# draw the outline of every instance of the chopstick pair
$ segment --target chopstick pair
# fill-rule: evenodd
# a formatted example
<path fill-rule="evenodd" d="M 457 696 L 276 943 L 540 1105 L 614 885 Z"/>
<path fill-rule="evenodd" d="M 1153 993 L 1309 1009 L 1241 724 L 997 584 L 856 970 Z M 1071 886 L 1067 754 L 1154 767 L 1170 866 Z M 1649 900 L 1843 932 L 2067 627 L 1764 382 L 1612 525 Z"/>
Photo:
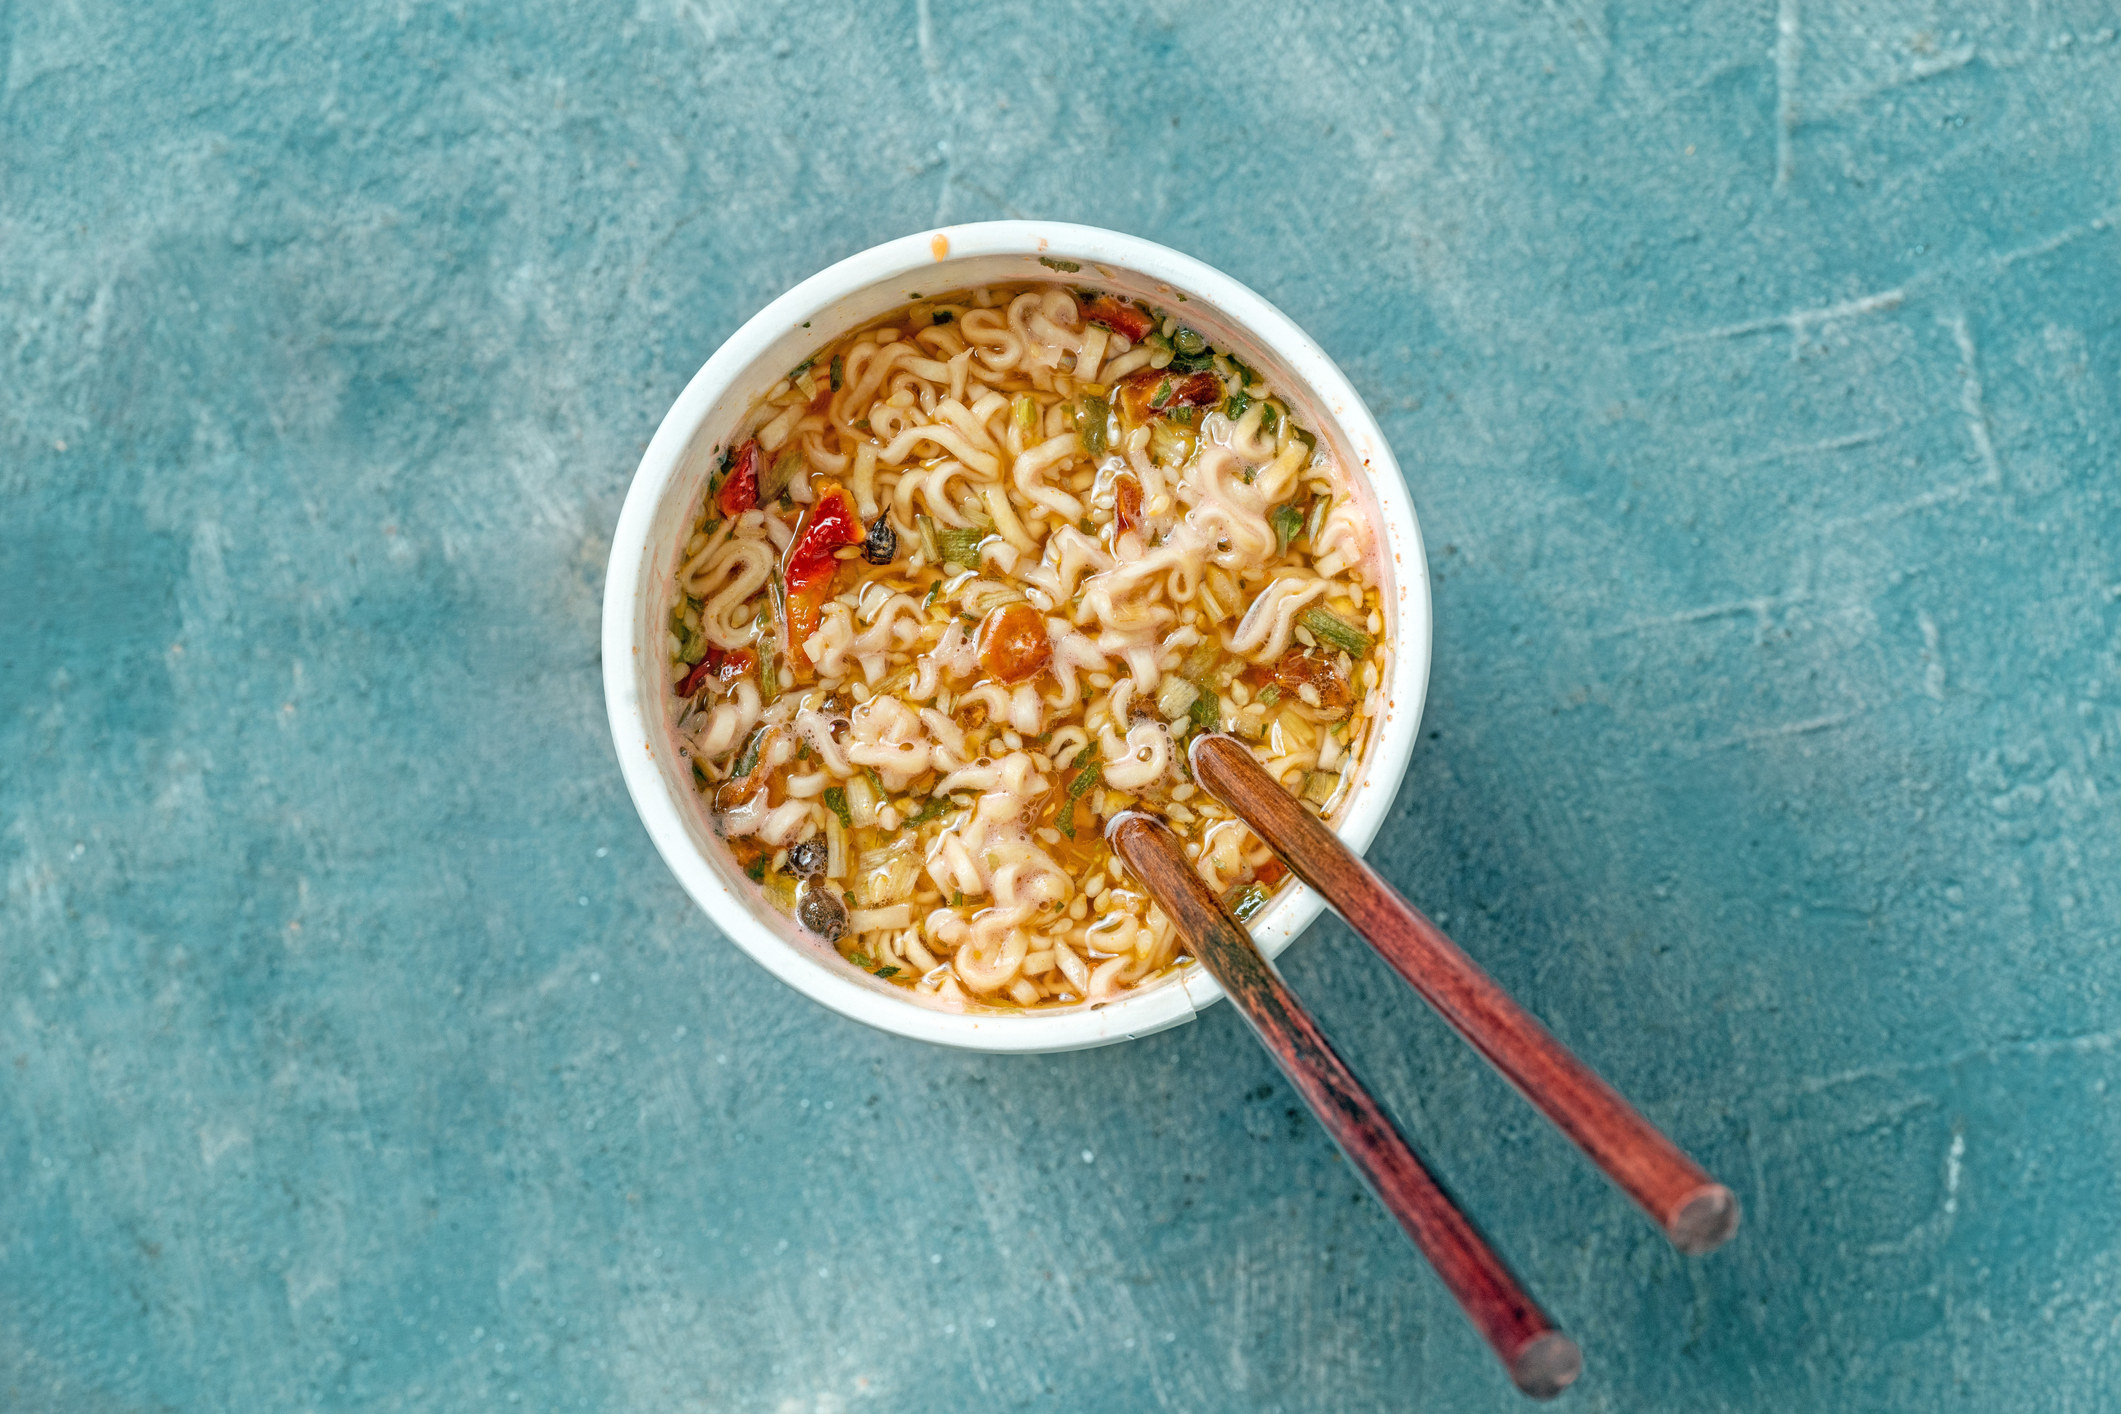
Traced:
<path fill-rule="evenodd" d="M 1731 1237 L 1740 1217 L 1736 1200 L 1515 1001 L 1448 938 L 1385 883 L 1257 765 L 1242 741 L 1220 733 L 1197 737 L 1189 753 L 1196 781 L 1232 809 L 1304 882 L 1314 888 L 1477 1050 L 1647 1213 L 1681 1252 L 1703 1254 Z M 1550 1320 L 1441 1187 L 1257 949 L 1248 932 L 1194 870 L 1175 834 L 1153 814 L 1127 810 L 1109 822 L 1107 837 L 1232 1000 L 1289 1080 L 1439 1274 L 1521 1391 L 1538 1398 L 1554 1397 L 1581 1373 L 1580 1351 Z"/>

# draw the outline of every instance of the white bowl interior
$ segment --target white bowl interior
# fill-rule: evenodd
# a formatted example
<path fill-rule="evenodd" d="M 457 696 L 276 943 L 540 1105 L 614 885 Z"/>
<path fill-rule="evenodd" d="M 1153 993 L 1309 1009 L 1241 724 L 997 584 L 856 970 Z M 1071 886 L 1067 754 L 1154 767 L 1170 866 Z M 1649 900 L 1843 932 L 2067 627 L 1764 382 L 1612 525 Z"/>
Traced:
<path fill-rule="evenodd" d="M 1174 1025 L 1222 995 L 1213 980 L 1191 964 L 1110 1002 L 1027 1012 L 944 1009 L 864 972 L 769 904 L 723 848 L 675 744 L 664 637 L 679 549 L 697 515 L 720 451 L 751 404 L 817 349 L 909 302 L 982 285 L 1047 279 L 1116 292 L 1168 309 L 1259 371 L 1350 468 L 1377 526 L 1390 651 L 1386 707 L 1335 827 L 1353 848 L 1365 849 L 1391 806 L 1417 736 L 1430 649 L 1429 603 L 1419 530 L 1398 467 L 1369 413 L 1321 351 L 1259 297 L 1210 268 L 1150 243 L 1087 228 L 1007 221 L 896 240 L 843 262 L 791 291 L 744 326 L 701 370 L 666 417 L 637 472 L 615 539 L 605 610 L 605 674 L 615 742 L 643 822 L 679 880 L 720 928 L 770 970 L 817 1001 L 883 1029 L 932 1041 L 989 1050 L 1049 1051 L 1102 1044 Z M 1250 925 L 1262 952 L 1273 958 L 1316 917 L 1322 903 L 1310 890 L 1292 883 Z"/>

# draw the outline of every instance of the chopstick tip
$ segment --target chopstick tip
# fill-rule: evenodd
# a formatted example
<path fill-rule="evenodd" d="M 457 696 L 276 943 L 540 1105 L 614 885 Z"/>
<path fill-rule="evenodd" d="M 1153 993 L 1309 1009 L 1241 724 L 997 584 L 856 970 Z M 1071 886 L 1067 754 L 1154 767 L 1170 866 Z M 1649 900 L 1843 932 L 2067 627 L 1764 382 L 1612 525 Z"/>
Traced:
<path fill-rule="evenodd" d="M 1741 1217 L 1740 1205 L 1734 1194 L 1721 1184 L 1711 1184 L 1690 1194 L 1674 1216 L 1669 1227 L 1669 1237 L 1679 1252 L 1694 1256 L 1704 1255 L 1727 1242 L 1736 1233 Z"/>
<path fill-rule="evenodd" d="M 1575 1381 L 1582 1371 L 1582 1355 L 1574 1340 L 1559 1332 L 1550 1330 L 1538 1336 L 1526 1345 L 1509 1364 L 1509 1372 L 1514 1384 L 1527 1396 L 1543 1400 L 1554 1398 Z"/>

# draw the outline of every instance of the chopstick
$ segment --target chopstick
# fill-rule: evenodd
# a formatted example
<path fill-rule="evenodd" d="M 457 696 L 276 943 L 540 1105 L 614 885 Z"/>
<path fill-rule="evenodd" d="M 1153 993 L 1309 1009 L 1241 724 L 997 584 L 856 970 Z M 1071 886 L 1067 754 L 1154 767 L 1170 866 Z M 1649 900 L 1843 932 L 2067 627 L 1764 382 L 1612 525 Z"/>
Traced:
<path fill-rule="evenodd" d="M 1189 753 L 1196 781 L 1237 813 L 1301 880 L 1315 889 L 1426 1001 L 1646 1212 L 1681 1253 L 1705 1254 L 1733 1236 L 1741 1216 L 1737 1200 L 1518 1004 L 1462 950 L 1408 903 L 1256 764 L 1244 742 L 1218 732 L 1196 738 Z"/>
<path fill-rule="evenodd" d="M 1176 835 L 1155 816 L 1129 809 L 1108 823 L 1107 840 L 1166 913 L 1201 963 L 1224 989 L 1264 1047 L 1387 1209 L 1399 1221 L 1524 1393 L 1543 1400 L 1562 1392 L 1581 1371 L 1581 1355 L 1575 1343 L 1558 1330 L 1442 1188 L 1253 943 L 1248 932 L 1196 873 Z"/>

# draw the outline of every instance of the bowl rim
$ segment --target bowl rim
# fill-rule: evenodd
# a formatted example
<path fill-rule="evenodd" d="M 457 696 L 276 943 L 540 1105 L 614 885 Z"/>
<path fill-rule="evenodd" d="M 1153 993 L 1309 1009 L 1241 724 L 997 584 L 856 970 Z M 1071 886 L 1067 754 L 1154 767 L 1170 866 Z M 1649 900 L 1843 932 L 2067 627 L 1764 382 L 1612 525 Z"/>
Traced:
<path fill-rule="evenodd" d="M 1061 222 L 1010 220 L 935 228 L 899 237 L 847 257 L 792 287 L 742 324 L 705 362 L 666 412 L 635 471 L 613 534 L 602 613 L 602 669 L 609 722 L 624 781 L 649 837 L 685 891 L 723 934 L 780 981 L 835 1012 L 892 1034 L 975 1051 L 1029 1053 L 1084 1049 L 1145 1035 L 1185 1022 L 1224 994 L 1198 966 L 1108 1003 L 1021 1013 L 931 1008 L 846 964 L 838 970 L 778 935 L 692 841 L 679 800 L 655 757 L 656 734 L 665 730 L 660 688 L 668 685 L 658 666 L 655 696 L 643 692 L 640 597 L 653 588 L 654 522 L 680 476 L 700 426 L 772 348 L 831 308 L 870 290 L 979 259 L 1017 257 L 1111 267 L 1201 300 L 1287 364 L 1311 399 L 1359 465 L 1351 468 L 1383 513 L 1379 551 L 1392 584 L 1397 623 L 1384 714 L 1362 773 L 1334 828 L 1359 854 L 1368 847 L 1396 800 L 1419 735 L 1432 651 L 1431 599 L 1420 525 L 1401 468 L 1374 417 L 1338 366 L 1291 319 L 1243 283 L 1195 258 L 1123 232 Z M 1294 881 L 1253 924 L 1254 937 L 1270 960 L 1305 930 L 1324 906 L 1316 892 Z"/>

